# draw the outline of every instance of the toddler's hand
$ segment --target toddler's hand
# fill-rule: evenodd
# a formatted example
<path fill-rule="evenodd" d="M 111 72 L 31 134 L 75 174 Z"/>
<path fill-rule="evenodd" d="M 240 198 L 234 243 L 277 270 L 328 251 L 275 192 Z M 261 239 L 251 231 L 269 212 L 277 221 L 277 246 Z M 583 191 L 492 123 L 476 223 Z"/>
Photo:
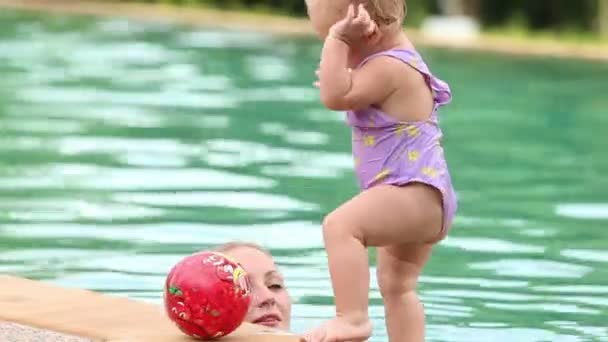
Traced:
<path fill-rule="evenodd" d="M 330 29 L 329 36 L 342 40 L 348 44 L 351 45 L 371 36 L 377 30 L 377 25 L 371 18 L 368 12 L 362 4 L 359 4 L 358 10 L 355 16 L 355 9 L 353 4 L 350 4 L 345 18 L 333 25 Z"/>

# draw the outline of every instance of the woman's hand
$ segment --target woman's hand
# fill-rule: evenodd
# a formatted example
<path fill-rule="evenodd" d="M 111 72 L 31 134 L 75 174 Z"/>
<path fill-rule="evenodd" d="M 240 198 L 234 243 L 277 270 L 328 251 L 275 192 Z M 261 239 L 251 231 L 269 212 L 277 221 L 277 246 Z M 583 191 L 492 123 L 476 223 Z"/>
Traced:
<path fill-rule="evenodd" d="M 331 27 L 329 32 L 329 36 L 343 41 L 350 46 L 357 44 L 373 35 L 377 29 L 377 25 L 371 18 L 368 12 L 362 4 L 359 4 L 357 12 L 356 14 L 354 4 L 350 4 L 348 8 L 346 16 Z"/>

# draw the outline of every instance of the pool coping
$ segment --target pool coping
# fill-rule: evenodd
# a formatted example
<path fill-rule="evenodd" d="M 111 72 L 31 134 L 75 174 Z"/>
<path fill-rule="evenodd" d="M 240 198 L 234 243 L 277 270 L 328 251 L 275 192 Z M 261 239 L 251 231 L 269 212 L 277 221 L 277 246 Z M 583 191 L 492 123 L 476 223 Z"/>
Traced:
<path fill-rule="evenodd" d="M 0 275 L 0 328 L 8 330 L 0 331 L 0 336 L 19 336 L 18 341 L 40 341 L 39 337 L 44 337 L 44 341 L 84 342 L 96 341 L 117 342 L 185 342 L 193 340 L 181 332 L 166 316 L 163 306 L 115 295 L 82 289 L 62 287 L 49 281 L 39 281 L 8 275 Z M 231 334 L 218 340 L 237 342 L 299 342 L 297 335 L 276 331 L 257 325 L 244 323 Z"/>
<path fill-rule="evenodd" d="M 141 20 L 164 21 L 219 28 L 265 32 L 290 35 L 311 36 L 313 32 L 308 20 L 271 14 L 250 13 L 242 11 L 227 11 L 209 8 L 182 7 L 160 4 L 120 3 L 113 1 L 104 2 L 84 0 L 0 0 L 0 7 L 25 10 L 41 10 L 57 13 L 120 17 Z M 608 44 L 561 42 L 557 40 L 542 40 L 505 37 L 483 34 L 476 40 L 459 40 L 448 37 L 429 36 L 415 29 L 405 29 L 415 43 L 422 46 L 498 53 L 502 54 L 583 59 L 593 61 L 608 61 Z"/>
<path fill-rule="evenodd" d="M 39 341 L 52 342 L 93 342 L 93 340 L 86 338 L 57 332 L 45 329 L 35 328 L 30 326 L 14 323 L 12 322 L 0 321 L 0 341 L 11 342 Z"/>

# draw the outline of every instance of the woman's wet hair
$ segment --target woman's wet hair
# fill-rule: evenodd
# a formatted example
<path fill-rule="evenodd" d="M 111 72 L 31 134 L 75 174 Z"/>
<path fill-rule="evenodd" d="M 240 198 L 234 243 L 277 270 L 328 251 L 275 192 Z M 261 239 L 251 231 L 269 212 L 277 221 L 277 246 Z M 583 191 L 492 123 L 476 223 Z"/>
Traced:
<path fill-rule="evenodd" d="M 223 253 L 227 253 L 235 249 L 242 248 L 249 248 L 257 250 L 271 257 L 272 257 L 271 253 L 263 247 L 255 243 L 239 241 L 231 241 L 215 247 L 213 250 L 217 252 Z"/>

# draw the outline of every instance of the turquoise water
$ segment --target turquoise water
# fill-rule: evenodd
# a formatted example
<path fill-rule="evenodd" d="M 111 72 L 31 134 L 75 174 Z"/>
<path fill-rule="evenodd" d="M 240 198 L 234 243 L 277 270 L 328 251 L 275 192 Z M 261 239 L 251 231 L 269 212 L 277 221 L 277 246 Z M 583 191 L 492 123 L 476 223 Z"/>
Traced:
<path fill-rule="evenodd" d="M 160 303 L 162 282 L 168 269 L 184 255 L 233 239 L 255 241 L 271 249 L 287 278 L 295 302 L 293 330 L 300 333 L 334 313 L 319 223 L 324 215 L 357 192 L 349 152 L 350 134 L 340 114 L 324 110 L 312 85 L 320 47 L 316 40 L 282 38 L 248 32 L 226 32 L 197 28 L 93 18 L 29 14 L 0 10 L 0 208 L 0 272 Z M 607 65 L 546 58 L 535 59 L 428 49 L 420 49 L 437 75 L 449 82 L 455 93 L 454 103 L 442 113 L 446 152 L 461 201 L 457 221 L 450 237 L 438 247 L 421 280 L 420 293 L 428 311 L 428 341 L 608 341 L 608 163 L 605 133 L 608 127 Z M 374 341 L 385 341 L 379 293 L 373 280 L 372 311 L 377 329 Z"/>

